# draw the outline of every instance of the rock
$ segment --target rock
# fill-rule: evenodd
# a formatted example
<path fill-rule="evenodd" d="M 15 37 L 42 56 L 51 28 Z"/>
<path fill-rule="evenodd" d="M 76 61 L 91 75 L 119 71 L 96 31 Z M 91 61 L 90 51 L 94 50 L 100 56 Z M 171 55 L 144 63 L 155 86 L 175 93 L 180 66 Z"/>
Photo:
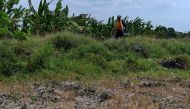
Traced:
<path fill-rule="evenodd" d="M 132 98 L 131 97 L 135 96 L 135 93 L 128 93 L 130 94 L 126 94 L 127 99 L 128 98 Z"/>
<path fill-rule="evenodd" d="M 50 96 L 51 101 L 55 103 L 56 102 L 57 102 L 62 98 L 59 96 Z"/>
<path fill-rule="evenodd" d="M 0 93 L 0 105 L 3 105 L 4 101 L 5 100 L 3 100 L 5 95 L 3 94 L 5 93 Z"/>
<path fill-rule="evenodd" d="M 90 97 L 77 97 L 76 100 L 75 105 L 75 109 L 96 109 L 98 106 L 99 105 L 96 98 L 92 97 L 88 98 Z"/>
<path fill-rule="evenodd" d="M 59 90 L 53 90 L 53 94 L 57 96 L 61 96 L 62 92 Z"/>
<path fill-rule="evenodd" d="M 78 91 L 75 104 L 76 104 L 75 109 L 93 109 L 97 108 L 100 104 L 101 103 L 107 100 L 111 99 L 112 96 L 114 92 L 110 90 L 106 90 L 101 92 L 100 93 L 96 92 L 96 90 L 92 88 L 85 88 L 83 89 Z"/>
<path fill-rule="evenodd" d="M 1 106 L 4 102 L 4 101 L 1 97 L 0 99 L 0 104 Z"/>
<path fill-rule="evenodd" d="M 92 88 L 84 88 L 86 89 L 82 89 L 78 91 L 77 90 L 77 95 L 75 105 L 76 103 L 75 108 L 76 109 L 93 109 L 97 107 L 98 100 L 96 94 L 96 90 Z"/>
<path fill-rule="evenodd" d="M 82 89 L 82 87 L 79 83 L 75 82 L 66 82 L 62 83 L 63 85 L 63 89 L 66 90 L 74 90 L 74 91 Z"/>
<path fill-rule="evenodd" d="M 152 80 L 152 77 L 148 76 L 139 76 L 141 77 L 137 76 L 137 79 L 140 80 Z"/>
<path fill-rule="evenodd" d="M 27 104 L 25 104 L 19 109 L 27 109 Z"/>
<path fill-rule="evenodd" d="M 34 96 L 36 100 L 35 101 L 41 100 L 42 102 L 42 100 L 47 102 L 51 101 L 52 102 L 57 102 L 61 99 L 60 95 L 61 97 L 61 91 L 59 90 L 62 85 L 57 85 L 59 84 L 55 82 L 57 81 L 52 81 L 54 82 L 47 82 L 49 83 L 45 85 L 47 86 L 44 86 L 42 85 L 37 88 L 33 96 Z"/>
<path fill-rule="evenodd" d="M 157 87 L 162 86 L 162 83 L 157 81 L 152 81 L 142 80 L 139 85 L 141 87 L 146 87 L 150 88 L 153 87 Z"/>
<path fill-rule="evenodd" d="M 178 56 L 180 57 L 176 57 L 172 58 L 170 57 L 166 59 L 162 59 L 160 62 L 161 65 L 166 68 L 171 69 L 187 69 L 189 65 L 187 64 L 189 63 L 187 57 L 186 57 Z"/>
<path fill-rule="evenodd" d="M 111 98 L 113 94 L 113 92 L 108 90 L 109 91 L 104 91 L 98 95 L 98 100 L 99 102 L 103 102 L 107 100 L 111 99 Z"/>
<path fill-rule="evenodd" d="M 55 81 L 49 81 L 47 85 L 47 87 L 51 88 L 52 89 L 60 89 L 61 90 L 63 88 L 61 83 L 59 81 L 53 80 Z"/>
<path fill-rule="evenodd" d="M 183 107 L 184 106 L 180 104 L 180 102 L 182 99 L 180 97 L 172 96 L 165 97 L 156 95 L 154 93 L 146 92 L 141 92 L 140 95 L 146 96 L 151 98 L 154 103 L 158 103 L 160 107 L 158 108 L 161 109 L 186 109 Z"/>
<path fill-rule="evenodd" d="M 4 109 L 20 109 L 21 108 L 20 104 L 12 102 L 10 102 L 2 107 L 4 107 Z"/>
<path fill-rule="evenodd" d="M 171 79 L 166 80 L 169 82 L 173 83 L 177 83 L 182 81 L 182 79 L 178 77 L 175 77 Z"/>
<path fill-rule="evenodd" d="M 190 87 L 190 80 L 187 80 L 186 83 L 186 85 L 189 89 Z"/>
<path fill-rule="evenodd" d="M 41 86 L 38 87 L 36 91 L 37 96 L 42 96 L 46 91 L 46 87 L 41 85 Z"/>
<path fill-rule="evenodd" d="M 144 45 L 136 43 L 137 44 L 133 44 L 131 45 L 132 47 L 131 46 L 132 51 L 144 57 L 144 58 L 148 58 L 149 56 L 150 55 L 148 50 Z"/>
<path fill-rule="evenodd" d="M 95 95 L 96 91 L 95 89 L 91 88 L 87 88 L 83 89 L 77 92 L 77 95 L 80 96 L 91 96 Z"/>

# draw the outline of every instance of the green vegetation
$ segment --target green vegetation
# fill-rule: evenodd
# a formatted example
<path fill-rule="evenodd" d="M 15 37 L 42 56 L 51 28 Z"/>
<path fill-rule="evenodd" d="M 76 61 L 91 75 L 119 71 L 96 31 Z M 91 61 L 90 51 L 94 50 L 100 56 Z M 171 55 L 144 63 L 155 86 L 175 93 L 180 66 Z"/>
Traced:
<path fill-rule="evenodd" d="M 189 61 L 190 49 L 189 50 L 190 45 L 188 42 L 189 39 L 160 39 L 144 37 L 139 36 L 135 37 L 122 38 L 118 40 L 113 39 L 105 40 L 104 41 L 95 39 L 89 36 L 79 35 L 71 33 L 65 32 L 67 33 L 59 33 L 55 35 L 49 35 L 45 37 L 41 38 L 40 37 L 34 38 L 28 38 L 28 40 L 23 42 L 12 40 L 0 40 L 0 67 L 1 77 L 6 76 L 10 76 L 7 78 L 17 77 L 15 78 L 20 79 L 43 78 L 52 78 L 58 76 L 57 78 L 63 78 L 71 75 L 73 79 L 80 79 L 84 77 L 89 77 L 98 78 L 106 75 L 115 77 L 124 75 L 133 76 L 141 75 L 148 76 L 158 77 L 179 76 L 185 78 L 189 78 Z M 183 69 L 174 68 L 170 69 L 164 68 L 160 63 L 161 60 L 173 59 L 172 57 L 177 60 L 184 63 L 187 68 Z"/>
<path fill-rule="evenodd" d="M 142 75 L 146 75 L 158 77 L 179 76 L 186 78 L 190 77 L 189 70 L 189 63 L 190 49 L 189 38 L 190 32 L 188 33 L 176 32 L 174 28 L 167 28 L 163 26 L 158 26 L 154 28 L 150 21 L 145 21 L 138 17 L 133 20 L 129 20 L 127 16 L 123 19 L 127 26 L 127 30 L 130 34 L 129 36 L 116 40 L 111 37 L 114 35 L 115 20 L 114 16 L 109 18 L 107 23 L 99 21 L 87 14 L 81 14 L 77 16 L 68 16 L 69 12 L 68 5 L 64 9 L 62 6 L 62 0 L 58 0 L 55 10 L 50 10 L 49 7 L 50 3 L 45 0 L 41 0 L 38 8 L 36 11 L 31 1 L 32 0 L 28 0 L 29 9 L 26 9 L 21 6 L 18 6 L 19 0 L 0 0 L 0 22 L 0 34 L 0 79 L 6 79 L 3 77 L 12 78 L 16 78 L 19 80 L 39 77 L 40 78 L 49 78 L 69 76 L 74 79 L 81 79 L 81 77 L 99 77 L 103 75 L 108 75 L 114 77 L 125 75 L 131 76 Z M 166 62 L 161 60 L 168 60 Z M 170 67 L 171 63 L 173 67 Z"/>
<path fill-rule="evenodd" d="M 114 16 L 109 18 L 107 23 L 103 21 L 99 21 L 88 14 L 81 14 L 77 16 L 76 17 L 73 13 L 73 16 L 68 16 L 69 14 L 69 9 L 67 5 L 64 9 L 62 6 L 62 1 L 64 0 L 58 0 L 54 10 L 50 10 L 49 7 L 50 3 L 45 0 L 40 0 L 39 7 L 35 9 L 31 1 L 32 0 L 28 0 L 29 8 L 30 9 L 26 9 L 21 6 L 18 6 L 19 0 L 0 0 L 0 21 L 4 21 L 0 23 L 0 38 L 2 39 L 6 39 L 15 38 L 21 41 L 26 40 L 28 36 L 33 35 L 41 35 L 41 36 L 46 34 L 59 32 L 62 31 L 68 31 L 76 33 L 80 33 L 89 35 L 99 39 L 106 39 L 110 38 L 115 34 L 114 29 L 116 18 L 115 20 Z M 145 36 L 150 36 L 160 38 L 180 38 L 184 37 L 189 36 L 189 33 L 176 32 L 174 28 L 169 27 L 169 28 L 164 27 L 166 26 L 158 26 L 154 28 L 150 21 L 145 21 L 142 19 L 138 17 L 137 18 L 133 20 L 129 20 L 127 16 L 123 19 L 127 26 L 127 30 L 130 34 L 130 36 L 138 36 L 136 35 Z"/>

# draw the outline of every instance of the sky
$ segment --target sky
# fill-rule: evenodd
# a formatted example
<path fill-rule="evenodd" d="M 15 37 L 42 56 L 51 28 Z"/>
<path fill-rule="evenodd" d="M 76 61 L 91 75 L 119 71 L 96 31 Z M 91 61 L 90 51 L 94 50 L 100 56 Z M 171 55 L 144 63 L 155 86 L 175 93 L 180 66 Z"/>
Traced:
<path fill-rule="evenodd" d="M 178 31 L 180 31 L 185 32 L 190 31 L 190 15 L 188 11 L 190 10 L 190 0 L 63 0 L 63 6 L 67 5 L 69 6 L 70 14 L 71 16 L 74 12 L 76 16 L 77 15 L 81 13 L 85 13 L 90 14 L 94 17 L 100 20 L 105 20 L 106 22 L 109 17 L 114 15 L 115 16 L 120 15 L 124 17 L 127 16 L 131 19 L 138 17 L 138 16 L 146 21 L 150 20 L 154 26 L 161 25 L 163 25 L 167 27 L 173 27 Z M 28 5 L 27 0 L 20 0 L 20 4 L 27 8 Z M 38 5 L 40 0 L 32 0 L 33 4 L 37 7 Z M 54 9 L 56 4 L 57 0 L 54 0 L 51 5 L 51 9 Z"/>

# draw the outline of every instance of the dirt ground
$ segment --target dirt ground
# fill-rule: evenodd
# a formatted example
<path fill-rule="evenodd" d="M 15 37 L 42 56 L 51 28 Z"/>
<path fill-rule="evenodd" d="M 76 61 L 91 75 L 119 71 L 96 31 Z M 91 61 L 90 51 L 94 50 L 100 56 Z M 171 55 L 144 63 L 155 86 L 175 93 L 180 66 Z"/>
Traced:
<path fill-rule="evenodd" d="M 8 85 L 4 83 L 0 83 L 0 109 L 190 109 L 190 80 L 183 80 L 179 78 L 173 78 L 161 80 L 154 79 L 147 77 L 139 77 L 135 78 L 121 81 L 115 80 L 101 80 L 85 82 L 75 81 L 58 81 L 38 82 L 34 82 L 19 84 L 10 84 Z"/>

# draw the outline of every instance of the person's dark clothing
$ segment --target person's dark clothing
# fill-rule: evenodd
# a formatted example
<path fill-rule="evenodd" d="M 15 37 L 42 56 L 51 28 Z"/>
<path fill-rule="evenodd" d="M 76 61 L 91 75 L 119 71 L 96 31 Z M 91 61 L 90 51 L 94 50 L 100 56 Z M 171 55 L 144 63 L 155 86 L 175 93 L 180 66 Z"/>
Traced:
<path fill-rule="evenodd" d="M 116 30 L 116 34 L 115 37 L 116 39 L 121 37 L 124 36 L 124 32 L 119 30 Z"/>

